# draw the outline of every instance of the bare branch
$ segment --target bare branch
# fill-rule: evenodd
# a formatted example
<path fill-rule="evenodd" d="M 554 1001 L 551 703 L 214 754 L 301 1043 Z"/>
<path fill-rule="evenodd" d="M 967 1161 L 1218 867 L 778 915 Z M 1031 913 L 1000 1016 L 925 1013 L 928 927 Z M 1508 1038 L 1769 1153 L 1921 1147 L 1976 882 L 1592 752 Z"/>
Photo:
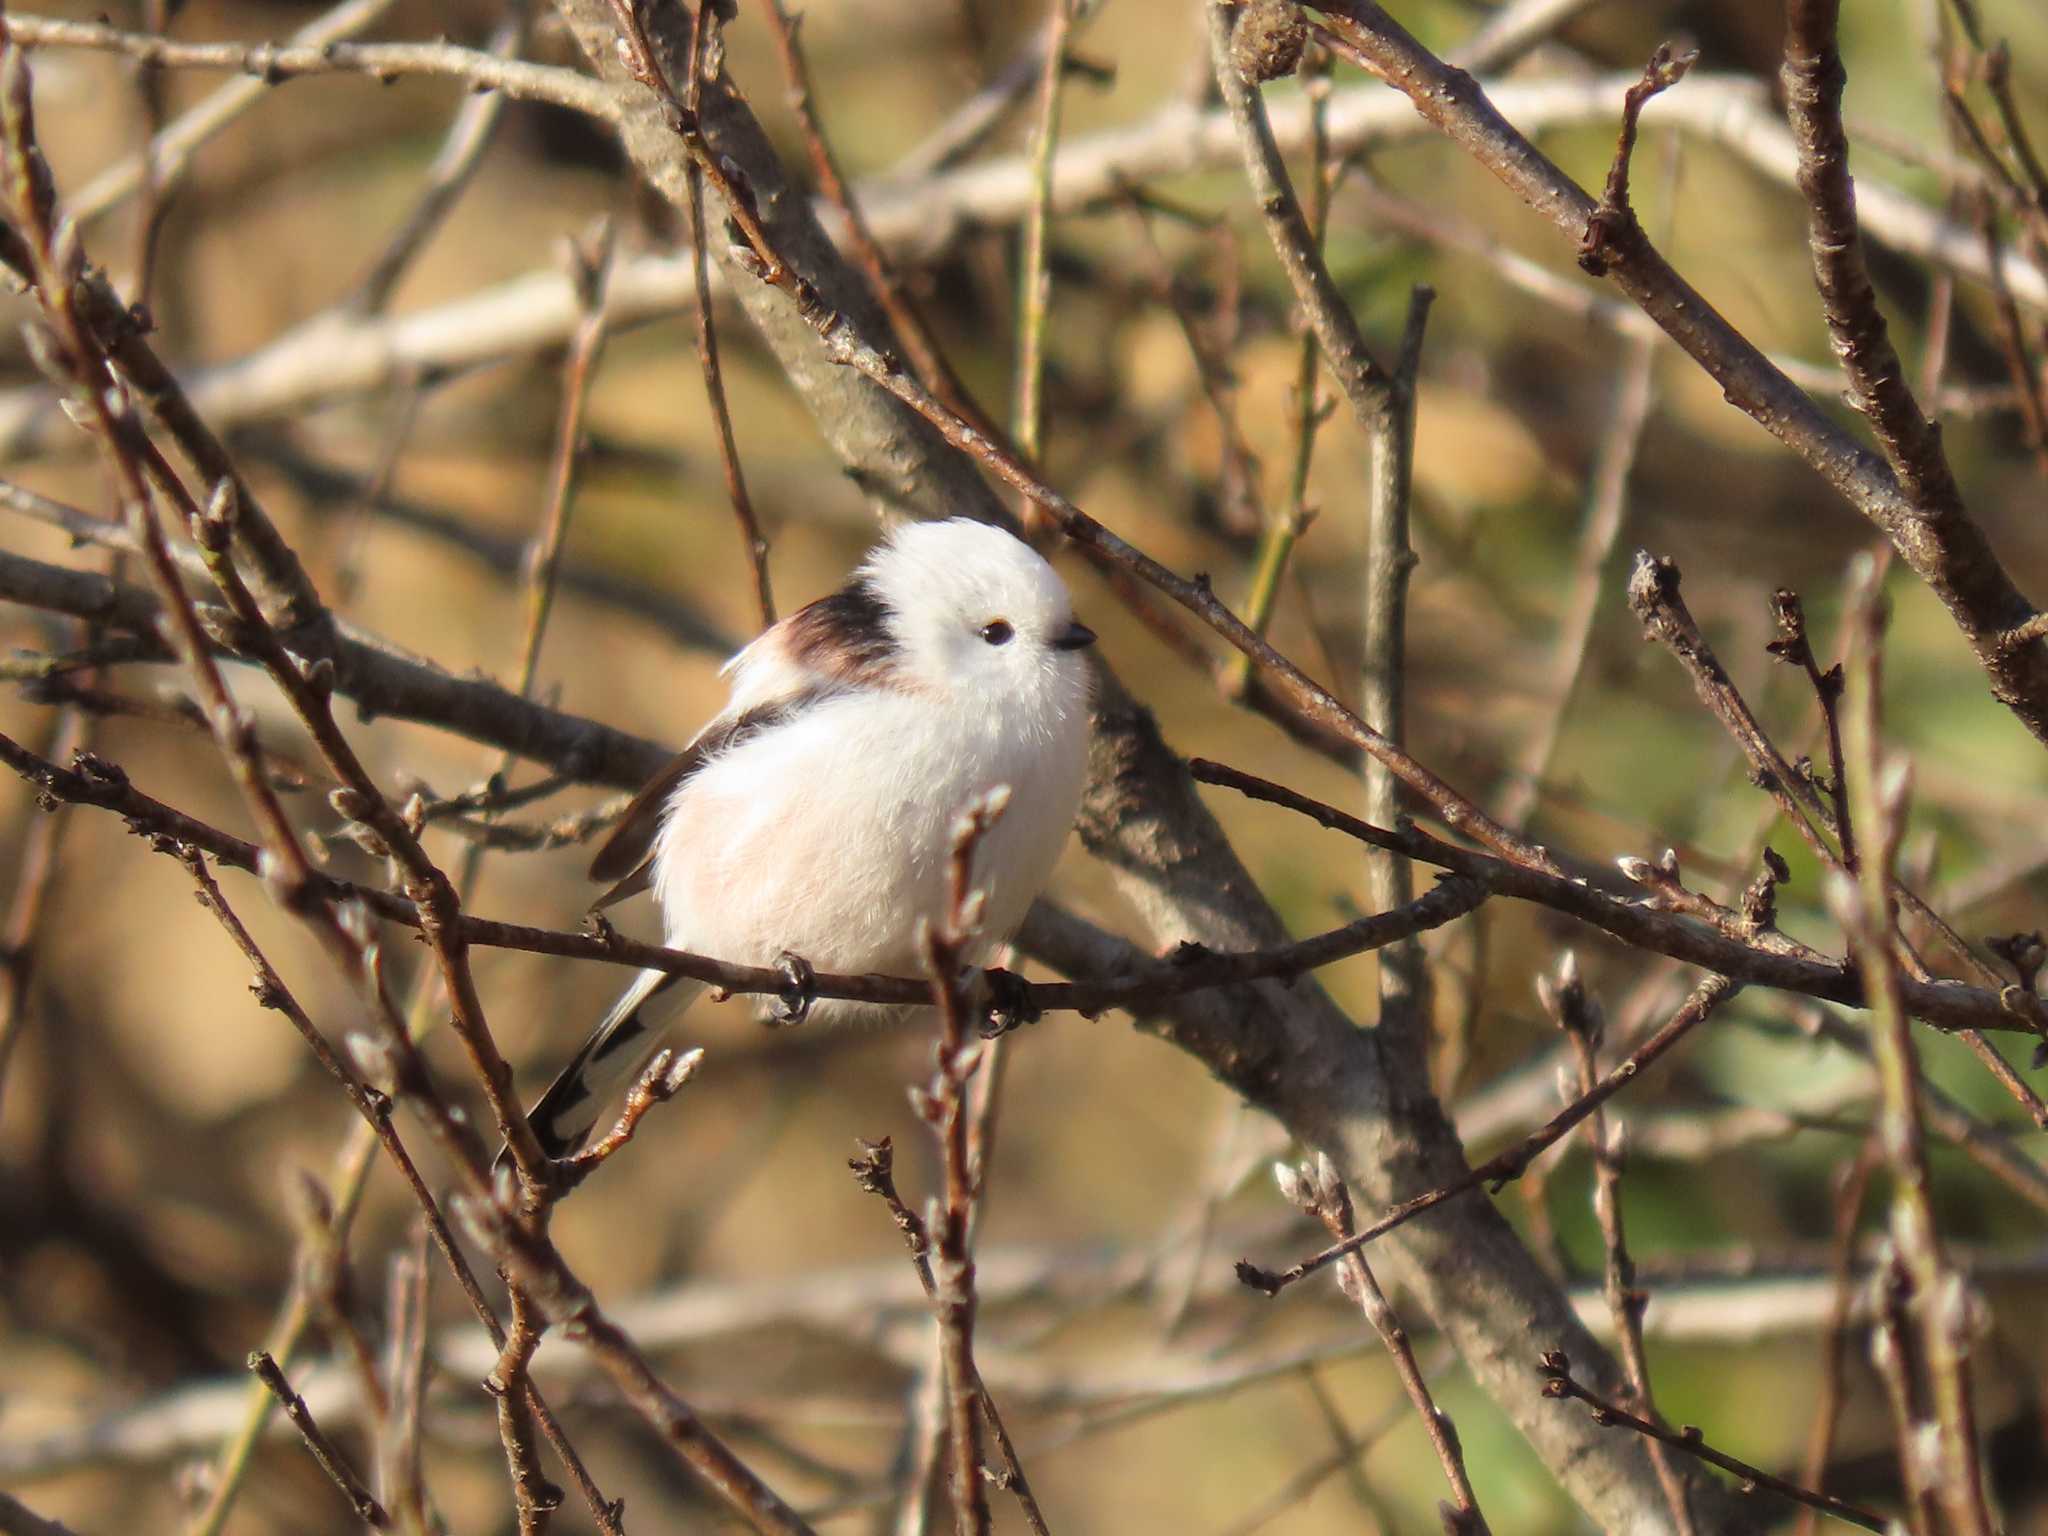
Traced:
<path fill-rule="evenodd" d="M 1347 1252 L 1339 1272 L 1339 1288 L 1358 1305 L 1388 1351 L 1406 1393 L 1421 1420 L 1453 1492 L 1455 1505 L 1441 1510 L 1447 1536 L 1488 1536 L 1489 1528 L 1477 1505 L 1454 1424 L 1432 1397 L 1407 1335 L 1360 1251 Z M 1332 1236 L 1342 1242 L 1353 1237 L 1353 1210 L 1348 1190 L 1326 1157 L 1290 1170 L 1284 1163 L 1276 1167 L 1283 1196 L 1325 1225 Z"/>
<path fill-rule="evenodd" d="M 407 268 L 452 209 L 479 168 L 496 135 L 508 94 L 496 90 L 467 94 L 453 117 L 415 204 L 356 288 L 351 303 L 361 314 L 372 315 L 382 311 Z M 534 8 L 531 0 L 511 0 L 489 39 L 484 51 L 507 60 L 515 59 L 526 44 Z"/>
<path fill-rule="evenodd" d="M 1996 696 L 2038 737 L 2048 741 L 2048 645 L 2021 635 L 2037 610 L 2018 589 L 1979 528 L 1957 505 L 1927 503 L 1924 496 L 1940 489 L 1932 480 L 1904 487 L 1884 462 L 1845 434 L 1670 266 L 1637 227 L 1611 233 L 1603 248 L 1609 277 L 1721 385 L 1725 395 L 1814 468 L 1881 531 L 1942 602 L 1975 652 Z M 1434 57 L 1373 0 L 1330 0 L 1324 7 L 1332 47 L 1402 91 L 1420 112 L 1577 245 L 1597 210 L 1591 199 L 1506 119 L 1471 78 Z"/>
<path fill-rule="evenodd" d="M 115 162 L 96 175 L 68 201 L 72 216 L 86 222 L 149 185 L 160 199 L 173 188 L 189 168 L 198 150 L 237 118 L 270 96 L 271 85 L 259 76 L 227 82 L 155 133 L 139 153 Z M 292 34 L 287 45 L 314 49 L 352 37 L 377 22 L 391 10 L 396 0 L 344 0 Z"/>
<path fill-rule="evenodd" d="M 1283 1271 L 1271 1272 L 1242 1260 L 1237 1267 L 1239 1279 L 1270 1296 L 1458 1195 L 1487 1185 L 1496 1191 L 1525 1172 L 1536 1155 L 1560 1139 L 1635 1079 L 1740 988 L 1718 975 L 1701 984 L 1669 1022 L 1532 1135 L 1452 1181 L 1408 1199 L 1348 1237 Z"/>
<path fill-rule="evenodd" d="M 1836 1518 L 1880 1534 L 1892 1529 L 1883 1516 L 1840 1499 L 1798 1487 L 1707 1445 L 1698 1429 L 1688 1425 L 1676 1433 L 1610 1404 L 1572 1378 L 1568 1358 L 1554 1351 L 1543 1355 L 1544 1395 L 1553 1398 L 1571 1398 L 1589 1404 L 1594 1422 L 1604 1426 L 1621 1425 L 1658 1444 L 1674 1447 L 1739 1477 L 1744 1488 L 1764 1488 L 1795 1501 L 1815 1507 Z"/>
<path fill-rule="evenodd" d="M 1910 781 L 1902 763 L 1885 759 L 1881 742 L 1879 693 L 1882 610 L 1874 563 L 1865 557 L 1857 562 L 1846 608 L 1848 675 L 1844 706 L 1844 761 L 1852 812 L 1865 840 L 1864 856 L 1855 877 L 1835 876 L 1828 895 L 1870 984 L 1870 1032 L 1881 1088 L 1878 1142 L 1891 1171 L 1893 1241 L 1903 1291 L 1898 1294 L 1928 1379 L 1932 1419 L 1901 1415 L 1895 1426 L 1909 1490 L 1923 1480 L 1948 1529 L 1966 1536 L 1989 1536 L 1994 1526 L 1986 1501 L 1970 1380 L 1973 1298 L 1945 1256 L 1931 1200 L 1920 1103 L 1920 1067 L 1898 985 L 1900 978 L 1886 939 L 1892 917 L 1892 874 Z"/>
<path fill-rule="evenodd" d="M 170 68 L 220 70 L 252 75 L 268 86 L 304 76 L 339 73 L 365 75 L 375 80 L 422 75 L 459 81 L 474 89 L 498 90 L 515 99 L 539 101 L 601 119 L 613 116 L 612 95 L 601 84 L 571 70 L 519 61 L 495 52 L 472 50 L 445 43 L 400 44 L 360 44 L 337 39 L 316 44 L 256 42 L 184 43 L 101 24 L 32 16 L 12 12 L 8 21 L 18 42 L 26 48 L 69 47 L 115 52 Z"/>
<path fill-rule="evenodd" d="M 486 1194 L 464 1195 L 456 1208 L 479 1243 L 499 1259 L 547 1320 L 584 1348 L 631 1407 L 660 1439 L 756 1530 L 774 1536 L 811 1536 L 811 1528 L 712 1433 L 693 1409 L 663 1384 L 630 1338 L 600 1310 L 593 1295 L 568 1270 L 551 1246 L 523 1229 Z"/>
<path fill-rule="evenodd" d="M 1626 1146 L 1622 1129 L 1597 1108 L 1583 1123 L 1595 1173 L 1594 1205 L 1604 1247 L 1604 1292 L 1628 1380 L 1629 1397 L 1647 1420 L 1660 1423 L 1644 1348 L 1642 1318 L 1651 1298 L 1637 1284 L 1636 1266 L 1628 1248 L 1621 1204 L 1621 1179 Z M 1574 952 L 1566 951 L 1555 977 L 1538 977 L 1537 990 L 1546 1010 L 1566 1036 L 1578 1061 L 1578 1089 L 1580 1096 L 1592 1095 L 1599 1087 L 1598 1048 L 1605 1021 L 1598 1003 L 1585 991 Z M 1676 1528 L 1685 1536 L 1696 1533 L 1683 1480 L 1661 1440 L 1652 1437 L 1651 1454 Z"/>
<path fill-rule="evenodd" d="M 1542 874 L 1434 839 L 1412 827 L 1394 833 L 1273 783 L 1202 759 L 1193 759 L 1189 766 L 1197 781 L 1224 786 L 1311 817 L 1323 825 L 1407 857 L 1484 881 L 1494 895 L 1533 901 L 1584 921 L 1637 948 L 1669 956 L 1745 983 L 1772 987 L 1863 1007 L 1866 994 L 1853 966 L 1813 961 L 1745 942 L 1595 890 L 1582 881 Z M 1996 994 L 1954 982 L 1901 980 L 1901 994 L 1911 1015 L 1938 1028 L 2039 1031 L 2048 1014 L 2040 999 L 2011 986 Z"/>
<path fill-rule="evenodd" d="M 1904 495 L 1923 518 L 1943 526 L 1969 521 L 1942 444 L 1939 428 L 1925 418 L 1907 383 L 1865 266 L 1848 163 L 1848 142 L 1841 118 L 1841 95 L 1847 79 L 1836 37 L 1840 0 L 1788 0 L 1783 84 L 1792 131 L 1800 156 L 1799 186 L 1809 209 L 1814 270 L 1834 348 L 1847 375 L 1852 399 L 1868 420 Z"/>
<path fill-rule="evenodd" d="M 539 271 L 418 312 L 372 320 L 335 310 L 320 314 L 240 360 L 191 371 L 188 383 L 196 403 L 219 428 L 385 387 L 398 377 L 443 374 L 562 344 L 576 323 L 575 298 L 559 272 Z M 935 260 L 970 230 L 1015 224 L 1029 201 L 1028 161 L 1009 156 L 932 177 L 890 178 L 854 189 L 880 247 L 901 262 Z M 1174 106 L 1139 126 L 1065 141 L 1053 162 L 1052 209 L 1060 215 L 1114 198 L 1122 187 L 1238 161 L 1241 151 L 1229 114 Z M 1798 158 L 1786 130 L 1749 79 L 1695 74 L 1658 104 L 1659 120 L 1723 146 L 1768 178 L 1792 185 Z M 1858 193 L 1864 232 L 1903 253 L 1989 285 L 1994 275 L 1978 229 L 1942 216 L 1905 193 L 1866 178 Z M 1632 78 L 1596 77 L 1585 81 L 1499 81 L 1489 92 L 1496 109 L 1530 133 L 1609 120 Z M 1375 87 L 1333 88 L 1326 103 L 1330 150 L 1336 155 L 1411 142 L 1434 131 L 1400 100 Z M 642 254 L 621 262 L 614 281 L 613 320 L 622 327 L 689 308 L 694 294 L 688 257 Z M 17 453 L 27 441 L 48 441 L 57 428 L 41 391 L 0 395 L 0 446 Z M 2006 252 L 1997 267 L 2016 302 L 2034 313 L 2048 308 L 2048 271 Z M 1286 153 L 1306 147 L 1313 128 L 1308 102 L 1287 100 L 1268 109 L 1276 143 Z M 1829 395 L 1839 382 L 1834 370 L 1807 363 L 1795 373 L 1800 389 Z M 1658 336 L 1664 333 L 1629 306 L 1608 304 L 1592 311 L 1603 322 L 1627 314 Z M 1961 403 L 1979 408 L 1978 394 L 1965 392 Z"/>
<path fill-rule="evenodd" d="M 375 1530 L 391 1529 L 390 1517 L 351 1469 L 321 1429 L 303 1399 L 294 1391 L 281 1369 L 268 1353 L 259 1351 L 248 1356 L 249 1367 L 273 1395 L 323 1471 L 348 1500 L 358 1518 Z"/>

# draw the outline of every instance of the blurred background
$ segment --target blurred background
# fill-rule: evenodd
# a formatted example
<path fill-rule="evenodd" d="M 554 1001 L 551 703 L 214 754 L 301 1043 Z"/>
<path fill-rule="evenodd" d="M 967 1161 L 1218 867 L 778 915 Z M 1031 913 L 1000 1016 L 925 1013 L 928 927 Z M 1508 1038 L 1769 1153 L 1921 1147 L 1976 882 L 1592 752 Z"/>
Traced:
<path fill-rule="evenodd" d="M 1792 863 L 1784 927 L 1835 951 L 1808 857 L 1620 598 L 1631 551 L 1669 554 L 1731 673 L 1788 754 L 1816 741 L 1810 692 L 1764 652 L 1774 587 L 1801 593 L 1825 659 L 1846 567 L 1874 532 L 1673 349 L 1616 332 L 1562 240 L 1449 144 L 1420 134 L 1360 154 L 1333 197 L 1329 258 L 1376 348 L 1392 354 L 1411 284 L 1434 286 L 1417 417 L 1411 748 L 1448 780 L 1589 861 L 1677 849 L 1692 880 L 1732 897 L 1766 839 Z M 130 192 L 83 221 L 88 252 L 131 297 L 144 266 L 156 337 L 347 620 L 448 670 L 515 682 L 524 613 L 517 568 L 542 516 L 564 378 L 560 297 L 563 242 L 609 218 L 622 259 L 686 248 L 601 128 L 566 111 L 510 102 L 454 205 L 379 308 L 343 311 L 416 203 L 465 93 L 444 81 L 340 76 L 263 89 L 159 198 Z M 84 1532 L 168 1528 L 195 1512 L 246 1400 L 241 1368 L 292 1290 L 301 1171 L 335 1192 L 354 1117 L 295 1036 L 248 995 L 247 966 L 192 897 L 189 877 L 99 812 L 64 824 L 0 1102 L 0 1486 Z M 1326 1285 L 1269 1304 L 1234 1284 L 1229 1263 L 1314 1245 L 1265 1172 L 1285 1146 L 1197 1066 L 1116 1016 L 1055 1016 L 1009 1042 L 983 1228 L 983 1366 L 1056 1531 L 1433 1530 L 1442 1478 L 1379 1347 Z M 683 1031 L 709 1052 L 701 1077 L 559 1213 L 562 1248 L 743 1455 L 830 1531 L 889 1529 L 893 1462 L 929 1351 L 929 1322 L 894 1228 L 843 1170 L 856 1138 L 894 1137 L 906 1199 L 937 1187 L 929 1140 L 904 1099 L 931 1052 L 919 1031 L 765 1031 L 707 1002 Z M 1287 506 L 1300 340 L 1234 152 L 1062 214 L 1052 225 L 1043 463 L 1052 482 L 1127 540 L 1242 599 L 1265 509 Z M 1869 1068 L 1823 1030 L 1818 1006 L 1750 992 L 1620 1103 L 1637 1145 L 1624 1188 L 1661 1408 L 1766 1468 L 1798 1466 L 1820 1388 L 1835 1183 L 1868 1128 Z M 719 704 L 718 664 L 759 626 L 683 302 L 625 297 L 591 384 L 583 465 L 535 692 L 571 711 L 678 744 Z M 1896 573 L 1885 707 L 1917 777 L 1906 863 L 1936 906 L 1972 938 L 2035 926 L 2048 856 L 2041 749 L 1998 704 L 1939 604 Z M 1572 945 L 1619 1038 L 1668 1014 L 1686 977 L 1537 910 L 1498 903 L 1429 939 L 1439 978 L 1438 1082 L 1478 1158 L 1555 1110 L 1557 1054 L 1532 981 Z M 819 112 L 849 176 L 881 206 L 912 194 L 900 169 L 1038 35 L 1041 6 L 812 0 L 801 30 Z M 1834 390 L 1796 190 L 1660 101 L 1636 157 L 1635 206 L 1680 271 L 1756 343 Z M 1971 508 L 2024 591 L 2048 593 L 2048 464 L 2016 401 L 1993 292 L 1878 246 L 1871 266 L 1910 373 L 1942 381 L 1946 438 Z M 1932 1155 L 1943 1232 L 1991 1298 L 1980 1405 L 2012 1531 L 2048 1531 L 2039 1366 L 2048 1355 L 2042 1200 L 1939 1140 Z M 719 301 L 725 382 L 782 612 L 835 587 L 874 534 L 871 514 L 737 309 Z M 1843 18 L 1856 171 L 1974 229 L 1980 184 L 1941 105 L 1942 61 L 1982 58 L 1937 0 L 1872 0 Z M 83 737 L 152 795 L 246 833 L 242 808 L 171 667 L 109 670 L 82 715 L 33 678 L 0 692 L 0 730 L 42 750 Z M 1783 23 L 1772 0 L 1588 5 L 1508 74 L 1570 86 L 1635 72 L 1657 42 L 1689 37 L 1701 60 L 1672 99 L 1746 76 L 1768 117 Z M 1239 707 L 1068 558 L 1080 611 L 1175 745 L 1352 804 L 1352 777 Z M 1194 0 L 1103 0 L 1075 29 L 1059 134 L 1081 148 L 1213 94 Z M 1304 501 L 1318 513 L 1280 590 L 1272 634 L 1311 673 L 1356 696 L 1365 443 L 1341 408 L 1320 433 Z M 50 48 L 33 56 L 39 125 L 61 193 L 73 198 L 234 77 Z M 1009 415 L 1020 208 L 923 239 L 905 273 L 963 382 L 996 419 Z M 504 1470 L 467 1309 L 438 1275 L 426 1480 L 451 1530 L 511 1529 Z M 550 1340 L 537 1370 L 599 1480 L 641 1531 L 719 1519 L 565 1346 Z M 614 968 L 478 951 L 490 1023 L 530 1091 L 545 1083 L 623 979 Z M 1408 1317 L 1496 1532 L 1571 1531 L 1580 1519 L 1419 1316 Z M 1354 916 L 1364 887 L 1356 848 L 1294 818 L 1218 795 L 1211 802 L 1269 896 L 1303 935 Z M 18 337 L 26 301 L 6 299 L 0 402 L 10 481 L 97 512 L 110 504 L 89 444 L 58 419 Z M 1499 1203 L 1596 1308 L 1601 1247 L 1576 1139 Z M 469 907 L 484 916 L 565 929 L 582 920 L 587 846 L 483 852 Z M 499 754 L 448 733 L 345 720 L 389 787 L 447 797 L 487 784 Z M 252 1533 L 339 1529 L 345 1510 L 294 1439 L 268 1439 L 227 1527 Z M 330 1038 L 351 1027 L 353 996 L 255 882 L 225 874 L 227 896 Z M 411 1199 L 376 1165 L 347 1252 L 361 1327 L 378 1336 L 391 1257 L 412 1247 Z M 1859 1339 L 1850 1345 L 1833 1489 L 1886 1501 L 1889 1424 Z M 1956 1042 L 1922 1032 L 1927 1071 L 1959 1109 L 2037 1171 L 2044 1139 Z M 812 182 L 761 8 L 745 4 L 727 34 L 729 67 L 802 183 Z M 2013 94 L 2037 139 L 2048 140 L 2048 15 L 2028 0 L 1981 0 L 1981 39 L 2009 39 Z M 180 40 L 281 38 L 323 15 L 315 6 L 195 0 L 169 20 Z M 1598 188 L 1612 151 L 1618 87 L 1537 135 L 1580 184 Z M 1648 404 L 1610 547 L 1586 535 L 1595 475 L 1632 387 Z M 362 37 L 483 42 L 499 11 L 396 2 L 371 11 Z M 378 881 L 308 773 L 288 804 L 342 875 Z M 1440 52 L 1476 35 L 1492 8 L 1465 0 L 1401 0 L 1396 14 Z M 1135 933 L 1103 876 L 1071 848 L 1052 896 L 1107 928 Z M 0 606 L 16 679 L 76 638 L 48 614 Z M 0 784 L 0 876 L 22 868 L 39 813 L 15 781 Z M 104 556 L 10 512 L 4 548 L 86 570 Z M 499 818 L 539 831 L 604 805 L 610 791 L 568 785 Z M 1012 163 L 1030 147 L 1034 81 L 970 157 Z M 271 693 L 236 674 L 285 768 L 314 760 Z M 1371 1017 L 1375 967 L 1367 956 L 1321 975 L 1347 1009 Z M 1570 665 L 1579 572 L 1599 575 L 1582 664 Z M 566 65 L 576 52 L 541 11 L 528 55 Z M 1188 334 L 1229 369 L 1225 426 Z M 394 938 L 387 961 L 409 997 L 420 954 Z M 453 869 L 473 845 L 445 827 L 429 845 Z M 2019 337 L 2038 361 L 2043 309 L 2020 307 Z M 116 26 L 161 24 L 122 0 Z M 1375 86 L 1338 66 L 1338 97 Z"/>

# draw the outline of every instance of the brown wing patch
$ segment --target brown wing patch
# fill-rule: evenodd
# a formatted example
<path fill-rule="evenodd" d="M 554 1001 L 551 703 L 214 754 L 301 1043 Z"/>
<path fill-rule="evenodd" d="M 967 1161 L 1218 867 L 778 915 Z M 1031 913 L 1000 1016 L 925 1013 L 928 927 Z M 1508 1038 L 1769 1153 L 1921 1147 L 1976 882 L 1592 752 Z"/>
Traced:
<path fill-rule="evenodd" d="M 870 687 L 895 682 L 900 660 L 900 645 L 886 623 L 887 608 L 865 583 L 857 580 L 840 590 L 805 606 L 785 620 L 783 644 L 789 658 L 808 671 L 843 686 Z"/>
<path fill-rule="evenodd" d="M 591 861 L 590 878 L 614 883 L 596 905 L 600 908 L 649 888 L 649 865 L 666 803 L 707 758 L 766 726 L 779 722 L 835 688 L 884 686 L 899 682 L 900 646 L 888 626 L 886 605 L 858 578 L 843 589 L 811 603 L 785 619 L 769 634 L 799 671 L 816 679 L 820 685 L 711 723 L 690 746 L 638 793 Z"/>
<path fill-rule="evenodd" d="M 663 812 L 670 799 L 709 758 L 768 727 L 786 720 L 831 690 L 815 689 L 760 706 L 741 715 L 712 721 L 690 745 L 638 792 L 593 858 L 589 872 L 591 880 L 615 883 L 594 903 L 591 910 L 600 910 L 650 887 L 652 855 Z"/>

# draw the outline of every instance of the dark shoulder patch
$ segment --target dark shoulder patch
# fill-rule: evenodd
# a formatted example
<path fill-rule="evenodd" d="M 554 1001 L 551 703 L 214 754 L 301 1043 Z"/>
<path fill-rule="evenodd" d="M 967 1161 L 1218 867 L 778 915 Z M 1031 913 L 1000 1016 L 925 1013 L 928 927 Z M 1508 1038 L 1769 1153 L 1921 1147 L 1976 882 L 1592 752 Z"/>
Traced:
<path fill-rule="evenodd" d="M 818 675 L 844 685 L 873 686 L 890 682 L 896 670 L 901 649 L 888 627 L 886 607 L 865 582 L 859 579 L 831 595 L 814 601 L 788 618 L 785 644 L 791 659 Z"/>

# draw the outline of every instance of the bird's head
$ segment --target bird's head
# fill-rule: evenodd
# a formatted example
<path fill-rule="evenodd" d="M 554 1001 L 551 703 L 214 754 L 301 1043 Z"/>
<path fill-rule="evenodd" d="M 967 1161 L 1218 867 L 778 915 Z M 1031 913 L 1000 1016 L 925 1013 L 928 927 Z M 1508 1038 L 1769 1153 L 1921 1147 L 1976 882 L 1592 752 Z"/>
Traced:
<path fill-rule="evenodd" d="M 1029 546 L 999 528 L 965 519 L 905 524 L 873 552 L 855 580 L 881 608 L 884 625 L 898 647 L 893 663 L 907 683 L 957 699 L 964 705 L 999 706 L 1007 701 L 1078 708 L 1086 696 L 1087 666 L 1081 653 L 1096 638 L 1075 620 L 1068 590 L 1053 568 Z"/>

